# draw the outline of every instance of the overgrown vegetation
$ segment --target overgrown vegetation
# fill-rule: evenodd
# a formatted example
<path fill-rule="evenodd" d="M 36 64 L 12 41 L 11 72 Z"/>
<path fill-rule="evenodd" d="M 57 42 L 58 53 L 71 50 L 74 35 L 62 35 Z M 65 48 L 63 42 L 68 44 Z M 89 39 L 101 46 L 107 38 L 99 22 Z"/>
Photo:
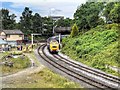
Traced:
<path fill-rule="evenodd" d="M 63 39 L 63 45 L 62 52 L 66 54 L 75 60 L 79 61 L 90 66 L 104 71 L 109 72 L 113 74 L 118 74 L 113 71 L 112 71 L 105 67 L 108 65 L 113 66 L 117 66 L 118 68 L 118 47 L 119 49 L 118 44 L 118 24 L 107 24 L 109 25 L 100 26 L 96 26 L 98 27 L 94 28 L 87 32 L 82 34 L 78 34 L 80 35 L 73 38 L 70 37 Z"/>
<path fill-rule="evenodd" d="M 9 57 L 3 58 L 0 60 L 2 64 L 3 63 L 1 66 L 2 67 L 2 71 L 3 75 L 14 73 L 21 70 L 26 68 L 30 66 L 30 61 L 26 56 L 22 56 L 22 55 L 16 58 L 13 58 L 9 56 Z M 13 54 L 16 55 L 20 55 L 17 53 Z M 5 54 L 8 55 L 10 54 Z"/>
<path fill-rule="evenodd" d="M 92 1 L 88 0 L 88 2 L 86 2 L 86 3 L 79 6 L 74 14 L 75 21 L 78 26 L 80 31 L 83 29 L 84 31 L 85 29 L 90 30 L 92 28 L 93 28 L 99 25 L 103 25 L 107 23 L 120 23 L 120 2 L 99 2 L 99 0 L 94 1 L 96 2 L 90 2 Z"/>

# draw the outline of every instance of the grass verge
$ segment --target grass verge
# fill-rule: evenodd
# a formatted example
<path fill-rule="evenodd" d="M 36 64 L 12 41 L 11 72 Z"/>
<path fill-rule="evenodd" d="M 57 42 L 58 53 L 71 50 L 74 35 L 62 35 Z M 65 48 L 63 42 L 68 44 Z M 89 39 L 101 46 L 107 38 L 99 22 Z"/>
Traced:
<path fill-rule="evenodd" d="M 12 87 L 21 88 L 21 87 L 24 88 L 81 88 L 81 87 L 80 85 L 69 80 L 64 78 L 65 77 L 63 77 L 59 75 L 54 73 L 46 68 L 44 68 L 44 69 L 37 73 L 32 74 L 28 76 L 27 77 L 27 78 L 23 80 L 24 79 L 22 79 L 15 81 L 14 82 L 12 86 Z M 24 76 L 23 78 L 25 78 Z"/>

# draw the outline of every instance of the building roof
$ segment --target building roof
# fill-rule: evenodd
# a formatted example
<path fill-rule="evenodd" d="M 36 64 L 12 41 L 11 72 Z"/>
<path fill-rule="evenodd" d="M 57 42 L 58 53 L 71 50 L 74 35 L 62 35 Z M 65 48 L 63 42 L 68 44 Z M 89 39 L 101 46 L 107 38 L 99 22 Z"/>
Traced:
<path fill-rule="evenodd" d="M 11 35 L 16 34 L 20 34 L 20 35 L 24 33 L 20 30 L 2 30 L 4 33 L 9 34 L 13 34 Z"/>
<path fill-rule="evenodd" d="M 0 45 L 3 44 L 7 44 L 7 42 L 1 39 L 0 40 Z"/>

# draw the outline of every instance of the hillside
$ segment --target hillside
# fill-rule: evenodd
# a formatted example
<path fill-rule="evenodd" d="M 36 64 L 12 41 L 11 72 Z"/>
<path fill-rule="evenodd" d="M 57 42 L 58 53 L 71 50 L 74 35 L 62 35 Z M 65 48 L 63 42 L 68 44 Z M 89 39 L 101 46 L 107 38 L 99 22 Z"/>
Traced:
<path fill-rule="evenodd" d="M 108 24 L 110 25 L 98 26 L 86 32 L 81 34 L 81 33 L 77 36 L 73 38 L 71 37 L 64 38 L 62 42 L 63 44 L 62 52 L 67 55 L 71 57 L 71 58 L 75 60 L 83 63 L 88 65 L 89 66 L 99 69 L 112 74 L 117 75 L 118 75 L 118 73 L 114 71 L 107 67 L 107 66 L 114 67 L 114 66 L 119 67 L 118 64 L 119 63 L 118 58 L 118 26 L 117 24 Z"/>

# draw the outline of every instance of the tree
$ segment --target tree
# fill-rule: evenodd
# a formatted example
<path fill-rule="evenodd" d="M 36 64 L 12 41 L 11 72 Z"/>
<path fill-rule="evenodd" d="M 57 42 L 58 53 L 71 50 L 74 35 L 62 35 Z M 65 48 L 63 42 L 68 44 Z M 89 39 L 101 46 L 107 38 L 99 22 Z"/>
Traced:
<path fill-rule="evenodd" d="M 16 19 L 15 21 L 16 16 L 17 15 L 14 14 L 10 15 L 10 17 L 9 21 L 11 21 L 8 23 L 11 23 L 8 28 L 11 29 L 16 29 Z"/>
<path fill-rule="evenodd" d="M 103 15 L 106 19 L 106 21 L 109 21 L 110 19 L 110 15 L 109 15 L 111 10 L 114 8 L 114 2 L 108 2 L 110 3 L 106 3 L 105 6 L 104 10 L 103 11 Z"/>
<path fill-rule="evenodd" d="M 73 20 L 69 18 L 64 19 L 63 18 L 59 19 L 55 24 L 58 26 L 56 27 L 61 27 L 59 26 L 64 27 L 69 27 L 73 24 Z"/>
<path fill-rule="evenodd" d="M 34 13 L 36 14 L 32 17 L 32 24 L 34 33 L 42 33 L 42 18 L 38 13 Z"/>
<path fill-rule="evenodd" d="M 1 8 L 0 13 L 2 13 L 1 17 L 2 21 L 2 29 L 15 29 L 16 27 L 15 28 L 16 22 L 15 18 L 16 18 L 15 14 L 13 14 L 9 15 L 9 10 L 7 9 L 2 9 Z"/>
<path fill-rule="evenodd" d="M 73 37 L 77 36 L 79 32 L 78 29 L 77 25 L 75 24 L 77 23 L 75 23 L 72 28 L 72 30 L 70 36 Z"/>
<path fill-rule="evenodd" d="M 87 3 L 83 4 L 77 8 L 76 13 L 75 11 L 74 16 L 76 23 L 81 31 L 81 29 L 89 29 L 97 26 L 99 23 L 98 24 L 100 16 L 99 15 L 101 11 L 102 11 L 104 7 L 104 3 L 100 2 L 85 2 Z"/>
<path fill-rule="evenodd" d="M 25 8 L 23 12 L 22 11 L 22 16 L 20 18 L 20 28 L 25 34 L 29 34 L 33 32 L 32 30 L 33 28 L 32 23 L 32 19 L 33 15 L 32 17 L 32 11 L 28 9 L 30 8 L 26 7 Z"/>
<path fill-rule="evenodd" d="M 42 23 L 43 27 L 42 25 L 43 31 L 44 32 L 43 35 L 48 37 L 53 35 L 53 20 L 49 17 L 42 17 Z"/>
<path fill-rule="evenodd" d="M 114 3 L 114 8 L 111 10 L 109 15 L 111 20 L 115 23 L 120 23 L 120 2 L 119 2 L 115 4 Z"/>

